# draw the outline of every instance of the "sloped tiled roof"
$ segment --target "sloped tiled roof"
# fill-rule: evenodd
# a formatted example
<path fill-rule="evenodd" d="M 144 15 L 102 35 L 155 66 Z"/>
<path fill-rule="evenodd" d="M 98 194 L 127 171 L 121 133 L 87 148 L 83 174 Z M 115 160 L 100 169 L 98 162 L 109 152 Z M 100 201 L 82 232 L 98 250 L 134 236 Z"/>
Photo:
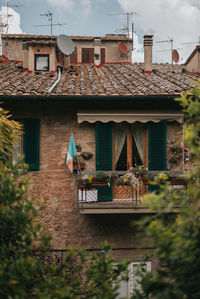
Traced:
<path fill-rule="evenodd" d="M 85 96 L 90 95 L 101 96 L 105 95 L 110 96 L 118 96 L 171 95 L 175 95 L 194 87 L 193 80 L 197 80 L 200 76 L 182 73 L 182 66 L 165 64 L 155 64 L 153 67 L 156 73 L 148 74 L 144 74 L 142 62 L 132 64 L 106 64 L 100 67 L 87 64 L 73 65 L 68 71 L 64 71 L 59 82 L 50 95 L 63 96 Z M 0 62 L 0 95 L 26 96 L 29 95 L 48 95 L 48 91 L 57 78 L 57 74 L 44 72 L 30 73 L 26 71 L 22 71 L 22 64 L 1 59 Z"/>
<path fill-rule="evenodd" d="M 187 59 L 185 63 L 186 66 L 188 63 L 197 52 L 200 52 L 200 46 L 196 46 L 196 47 Z"/>

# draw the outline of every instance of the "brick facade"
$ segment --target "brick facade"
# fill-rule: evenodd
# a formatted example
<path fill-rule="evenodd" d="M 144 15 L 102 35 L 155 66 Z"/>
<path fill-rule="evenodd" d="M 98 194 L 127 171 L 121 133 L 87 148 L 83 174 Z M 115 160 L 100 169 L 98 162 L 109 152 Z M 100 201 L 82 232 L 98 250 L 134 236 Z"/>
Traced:
<path fill-rule="evenodd" d="M 30 183 L 30 190 L 32 198 L 38 198 L 42 207 L 39 213 L 39 220 L 44 228 L 49 232 L 52 237 L 51 248 L 58 249 L 81 247 L 88 249 L 97 249 L 101 243 L 107 240 L 113 249 L 113 256 L 118 260 L 122 258 L 128 258 L 134 261 L 139 261 L 143 253 L 147 250 L 153 252 L 152 246 L 149 240 L 138 234 L 133 222 L 142 216 L 137 214 L 129 215 L 80 215 L 77 200 L 77 175 L 70 173 L 66 166 L 64 161 L 68 146 L 70 135 L 73 132 L 76 144 L 81 144 L 83 151 L 91 151 L 94 155 L 91 160 L 86 162 L 86 170 L 95 170 L 95 133 L 94 124 L 85 123 L 77 124 L 77 108 L 69 108 L 67 102 L 35 102 L 19 102 L 13 103 L 9 108 L 16 119 L 31 118 L 40 118 L 40 170 L 36 171 L 29 171 L 28 175 Z M 175 123 L 170 123 L 167 136 L 168 140 L 172 140 L 176 137 L 181 136 L 183 130 Z M 156 267 L 156 261 L 153 261 L 152 268 Z"/>

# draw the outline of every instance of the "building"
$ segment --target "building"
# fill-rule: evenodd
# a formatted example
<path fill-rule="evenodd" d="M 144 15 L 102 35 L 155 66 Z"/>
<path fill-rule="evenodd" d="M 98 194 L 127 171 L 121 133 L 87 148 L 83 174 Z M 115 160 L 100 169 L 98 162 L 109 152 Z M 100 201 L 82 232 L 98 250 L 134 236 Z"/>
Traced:
<path fill-rule="evenodd" d="M 130 54 L 127 46 L 127 53 L 123 54 L 119 51 L 119 42 L 126 44 L 125 36 L 109 36 L 102 38 L 72 37 L 77 46 L 77 54 L 70 58 L 65 59 L 63 71 L 58 81 L 56 71 L 60 55 L 56 45 L 55 37 L 14 35 L 2 35 L 3 54 L 0 64 L 0 96 L 5 108 L 10 110 L 16 119 L 22 122 L 24 133 L 16 151 L 25 154 L 25 162 L 29 164 L 30 191 L 33 197 L 39 198 L 43 208 L 40 212 L 39 219 L 42 224 L 52 235 L 52 249 L 61 249 L 83 247 L 89 250 L 99 250 L 99 244 L 106 240 L 111 244 L 113 256 L 118 260 L 126 258 L 133 260 L 132 271 L 146 250 L 153 253 L 154 249 L 149 239 L 137 235 L 136 230 L 130 224 L 143 215 L 151 212 L 142 205 L 141 192 L 147 192 L 147 187 L 141 180 L 134 188 L 118 185 L 113 181 L 110 186 L 96 183 L 89 189 L 77 182 L 78 172 L 70 173 L 65 164 L 65 157 L 72 132 L 76 143 L 82 146 L 82 151 L 90 151 L 94 156 L 85 163 L 84 174 L 98 170 L 125 172 L 136 163 L 152 171 L 161 170 L 181 171 L 185 168 L 191 168 L 190 164 L 182 152 L 176 162 L 173 153 L 174 147 L 179 148 L 183 132 L 183 113 L 174 98 L 194 86 L 193 80 L 200 78 L 200 65 L 192 62 L 199 53 L 199 48 L 195 49 L 183 70 L 183 65 L 152 64 L 152 36 L 144 36 L 144 64 L 140 63 L 131 64 Z M 89 61 L 84 61 L 86 55 L 83 49 L 92 47 L 94 51 L 88 57 Z M 147 265 L 149 271 L 157 266 L 157 261 L 153 258 Z M 124 285 L 124 295 L 131 290 L 128 285 Z M 97 52 L 96 47 L 98 47 L 99 59 L 94 56 Z M 105 48 L 105 55 L 103 54 L 102 48 Z M 56 87 L 52 87 L 56 80 Z M 195 64 L 195 68 L 189 68 Z"/>
<path fill-rule="evenodd" d="M 35 71 L 42 71 L 55 72 L 61 54 L 56 45 L 56 36 L 35 35 L 17 34 L 2 34 L 2 54 L 11 60 L 23 62 L 23 70 L 26 70 L 30 72 Z M 94 63 L 98 65 L 106 63 L 124 63 L 131 62 L 132 44 L 131 39 L 127 39 L 126 35 L 107 34 L 105 37 L 77 36 L 71 36 L 77 50 L 69 57 L 65 57 L 64 67 L 68 68 L 70 64 L 81 63 Z M 122 43 L 122 50 L 119 49 L 119 43 Z"/>

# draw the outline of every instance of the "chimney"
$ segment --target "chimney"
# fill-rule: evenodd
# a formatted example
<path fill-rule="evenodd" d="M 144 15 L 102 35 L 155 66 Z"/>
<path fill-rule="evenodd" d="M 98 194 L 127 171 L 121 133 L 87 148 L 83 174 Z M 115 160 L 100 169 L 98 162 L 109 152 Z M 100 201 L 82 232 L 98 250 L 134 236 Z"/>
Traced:
<path fill-rule="evenodd" d="M 95 65 L 99 65 L 100 63 L 100 62 L 101 56 L 100 58 L 101 52 L 101 39 L 97 38 L 95 38 L 94 41 L 94 61 Z"/>
<path fill-rule="evenodd" d="M 144 35 L 144 73 L 151 74 L 152 72 L 152 53 L 153 39 L 153 35 Z"/>

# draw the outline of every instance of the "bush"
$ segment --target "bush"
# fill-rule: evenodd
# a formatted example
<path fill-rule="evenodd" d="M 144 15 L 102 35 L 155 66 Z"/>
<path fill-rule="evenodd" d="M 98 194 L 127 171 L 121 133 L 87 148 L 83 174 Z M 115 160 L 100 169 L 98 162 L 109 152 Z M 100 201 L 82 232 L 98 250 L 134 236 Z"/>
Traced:
<path fill-rule="evenodd" d="M 200 298 L 200 270 L 200 213 L 199 209 L 200 193 L 200 167 L 199 163 L 200 159 L 200 99 L 200 81 L 197 87 L 181 96 L 178 100 L 183 107 L 186 114 L 185 133 L 185 143 L 194 157 L 194 161 L 198 162 L 197 166 L 193 170 L 186 178 L 188 183 L 187 190 L 174 191 L 170 189 L 168 183 L 161 185 L 159 194 L 150 194 L 146 200 L 145 204 L 152 209 L 157 211 L 157 214 L 140 222 L 140 228 L 145 230 L 147 234 L 153 241 L 153 245 L 157 248 L 156 255 L 160 265 L 159 269 L 153 273 L 140 272 L 140 289 L 136 290 L 132 298 L 178 298 Z M 179 213 L 174 213 L 174 208 L 177 207 L 177 201 L 180 204 Z"/>

